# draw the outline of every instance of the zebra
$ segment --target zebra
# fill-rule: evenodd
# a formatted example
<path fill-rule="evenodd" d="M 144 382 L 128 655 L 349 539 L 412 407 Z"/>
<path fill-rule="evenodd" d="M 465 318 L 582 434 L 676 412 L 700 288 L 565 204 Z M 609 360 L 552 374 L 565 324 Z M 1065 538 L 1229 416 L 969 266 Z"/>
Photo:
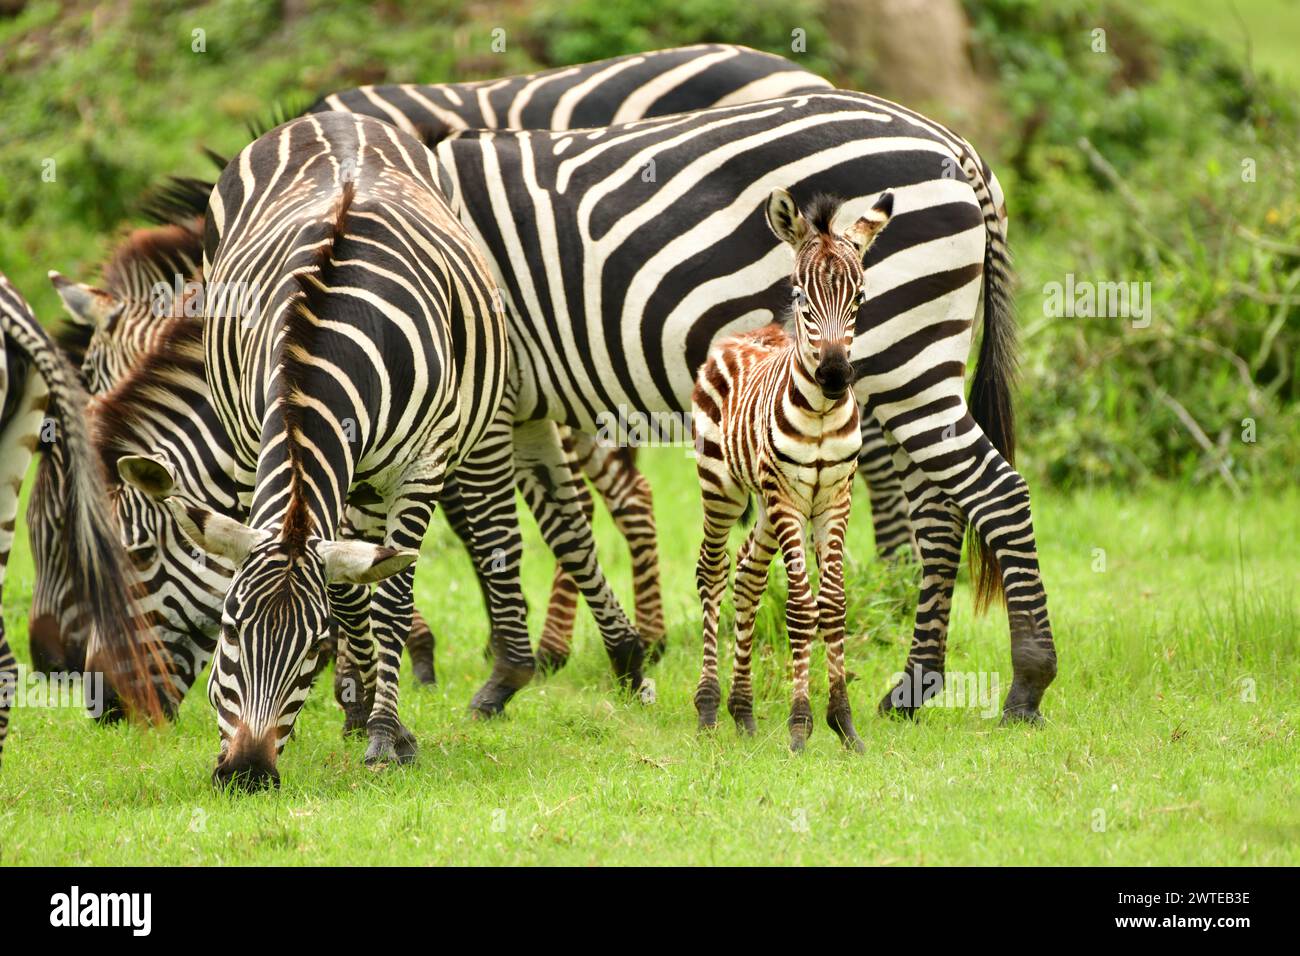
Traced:
<path fill-rule="evenodd" d="M 203 220 L 201 212 L 210 189 L 191 179 L 177 184 L 184 194 L 170 196 L 166 209 L 151 199 L 151 218 L 176 220 L 130 233 L 115 247 L 104 270 L 103 288 L 70 282 L 55 272 L 50 277 L 82 338 L 67 338 L 81 362 L 82 380 L 92 384 L 99 400 L 90 407 L 91 434 L 109 484 L 110 504 L 124 544 L 144 585 L 140 605 L 151 628 L 141 640 L 154 641 L 169 666 L 167 686 L 159 688 L 166 713 L 172 714 L 211 657 L 219 633 L 221 600 L 233 569 L 219 560 L 204 560 L 183 535 L 168 510 L 120 478 L 119 460 L 136 455 L 151 457 L 177 479 L 188 494 L 225 513 L 241 517 L 231 475 L 233 452 L 211 405 L 204 372 L 200 321 L 193 309 L 201 278 Z M 83 625 L 58 546 L 60 470 L 57 445 L 39 467 L 28 515 L 37 574 L 32 626 L 33 642 L 40 621 L 60 654 L 73 658 Z M 415 675 L 424 683 L 435 682 L 432 632 L 416 609 L 411 632 L 422 648 L 410 648 Z M 343 685 L 336 688 L 353 729 L 364 724 L 357 701 Z M 106 718 L 122 716 L 113 687 L 107 687 Z"/>
<path fill-rule="evenodd" d="M 324 112 L 289 122 L 258 138 L 226 167 L 209 201 L 204 254 L 204 366 L 214 405 L 235 450 L 234 478 L 249 506 L 246 524 L 179 494 L 156 469 L 134 475 L 144 490 L 162 495 L 191 541 L 237 567 L 223 605 L 222 631 L 208 684 L 223 743 L 213 782 L 251 788 L 278 785 L 277 760 L 304 699 L 339 605 L 329 585 L 378 586 L 367 606 L 380 650 L 365 760 L 375 763 L 414 758 L 415 738 L 398 718 L 396 676 L 402 643 L 410 626 L 413 564 L 446 475 L 455 468 L 491 483 L 462 482 L 462 489 L 487 503 L 513 497 L 509 459 L 490 438 L 506 393 L 508 358 L 505 324 L 486 265 L 434 185 L 434 158 L 418 140 L 388 124 L 358 115 Z M 383 544 L 337 539 L 349 498 L 383 502 Z M 523 629 L 524 657 L 532 652 Z"/>
<path fill-rule="evenodd" d="M 171 314 L 182 306 L 174 300 L 175 278 L 197 275 L 202 252 L 202 220 L 191 215 L 151 228 L 134 229 L 116 244 L 103 269 L 103 287 L 72 282 L 53 269 L 48 275 L 64 306 L 67 318 L 55 342 L 79 371 L 81 384 L 93 396 L 103 395 L 154 347 L 161 323 L 159 315 Z M 37 671 L 57 671 L 68 665 L 76 669 L 84 659 L 89 632 L 85 609 L 74 597 L 75 590 L 62 549 L 65 481 L 61 447 L 54 445 L 41 455 L 26 514 L 35 568 L 35 582 L 29 628 L 33 666 Z M 111 702 L 104 712 L 106 718 L 121 717 L 122 711 Z"/>
<path fill-rule="evenodd" d="M 862 753 L 866 749 L 853 724 L 844 664 L 845 612 L 842 565 L 845 530 L 851 506 L 851 486 L 862 444 L 858 404 L 850 389 L 854 373 L 848 359 L 858 308 L 866 299 L 862 258 L 889 220 L 894 197 L 888 192 L 842 234 L 831 228 L 840 204 L 827 196 L 817 199 L 805 216 L 785 189 L 776 189 L 766 204 L 766 219 L 775 235 L 794 249 L 792 335 L 775 325 L 724 339 L 714 345 L 696 380 L 691 403 L 705 522 L 696 578 L 703 610 L 703 669 L 694 699 L 702 729 L 715 727 L 720 694 L 717 672 L 718 611 L 728 574 L 727 539 L 732 526 L 756 496 L 759 516 L 737 559 L 735 586 L 735 664 L 728 708 L 740 731 L 755 734 L 750 659 L 755 615 L 774 551 L 781 551 L 789 583 L 786 613 L 793 660 L 794 697 L 789 722 L 792 751 L 802 751 L 813 726 L 809 696 L 809 650 L 815 635 L 825 640 L 830 694 L 826 720 L 847 747 Z M 819 569 L 818 593 L 814 602 L 804 558 L 805 532 L 810 527 Z"/>
<path fill-rule="evenodd" d="M 902 481 L 921 558 L 923 584 L 905 673 L 879 704 L 883 711 L 910 714 L 938 687 L 943 673 L 951 597 L 967 524 L 971 525 L 978 607 L 1001 595 L 1008 605 L 1013 668 L 1003 719 L 1038 721 L 1041 696 L 1055 675 L 1056 657 L 1033 532 L 1027 484 L 1015 469 L 1011 391 L 1016 360 L 1003 194 L 990 170 L 962 139 L 932 121 L 889 101 L 861 93 L 831 90 L 575 132 L 462 130 L 436 145 L 445 193 L 489 259 L 505 298 L 521 380 L 519 418 L 551 418 L 587 432 L 618 408 L 648 413 L 686 412 L 696 372 L 716 337 L 766 324 L 781 310 L 789 282 L 777 241 L 762 221 L 761 199 L 787 182 L 796 198 L 822 192 L 844 197 L 847 213 L 868 207 L 889 186 L 896 197 L 892 227 L 868 254 L 875 292 L 859 312 L 852 356 L 858 398 L 880 426 Z M 962 387 L 982 285 L 985 329 L 968 403 Z"/>
<path fill-rule="evenodd" d="M 66 470 L 64 549 L 77 599 L 84 603 L 92 622 L 107 635 L 100 653 L 87 662 L 89 668 L 132 677 L 131 686 L 140 688 L 131 701 L 141 714 L 157 716 L 162 708 L 152 690 L 152 678 L 162 665 L 129 638 L 138 612 L 134 604 L 135 582 L 103 505 L 105 493 L 91 454 L 82 416 L 87 400 L 71 368 L 36 319 L 29 305 L 4 275 L 0 276 L 0 449 L 0 590 L 13 540 L 21 484 L 39 442 L 56 439 Z M 0 618 L 0 757 L 3 751 L 18 668 Z M 45 419 L 47 404 L 55 417 Z"/>

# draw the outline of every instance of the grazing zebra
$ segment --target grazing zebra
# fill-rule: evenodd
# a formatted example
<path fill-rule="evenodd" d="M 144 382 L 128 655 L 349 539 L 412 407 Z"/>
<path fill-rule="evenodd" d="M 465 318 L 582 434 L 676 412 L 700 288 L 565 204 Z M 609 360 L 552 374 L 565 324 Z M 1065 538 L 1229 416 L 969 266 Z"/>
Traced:
<path fill-rule="evenodd" d="M 483 484 L 462 481 L 462 491 L 490 505 L 513 495 L 509 459 L 490 438 L 508 382 L 505 326 L 485 264 L 437 190 L 433 156 L 414 137 L 368 117 L 325 112 L 289 122 L 257 139 L 227 166 L 209 202 L 205 256 L 204 338 L 206 374 L 215 408 L 234 446 L 234 479 L 250 505 L 247 525 L 178 494 L 165 499 L 188 536 L 208 553 L 224 557 L 236 567 L 223 608 L 222 632 L 208 685 L 223 743 L 213 781 L 255 787 L 278 784 L 276 765 L 340 608 L 328 585 L 378 585 L 367 607 L 380 650 L 366 757 L 369 762 L 413 757 L 415 739 L 398 719 L 396 674 L 411 618 L 414 561 L 447 473 L 460 468 Z M 349 500 L 383 502 L 383 545 L 337 539 Z M 150 492 L 170 493 L 168 477 L 145 470 L 132 476 Z M 500 646 L 497 667 L 516 654 L 532 664 L 526 629 L 521 628 L 523 648 Z M 493 554 L 479 547 L 475 560 L 490 565 Z M 508 584 L 518 591 L 517 564 Z"/>
<path fill-rule="evenodd" d="M 789 583 L 786 613 L 793 661 L 794 696 L 789 722 L 792 750 L 802 751 L 813 726 L 809 694 L 809 652 L 815 635 L 826 641 L 830 696 L 826 721 L 849 748 L 866 750 L 853 725 L 844 665 L 843 545 L 861 439 L 858 403 L 851 391 L 854 371 L 848 360 L 858 309 L 866 298 L 862 258 L 889 219 L 894 197 L 886 191 L 869 212 L 840 234 L 831 227 L 840 204 L 823 196 L 804 216 L 787 191 L 778 188 L 768 200 L 765 216 L 775 235 L 794 249 L 792 335 L 773 325 L 715 343 L 698 376 L 692 398 L 698 470 L 703 496 L 704 532 L 697 569 L 697 583 L 703 608 L 703 671 L 694 697 L 701 728 L 715 727 L 720 694 L 717 670 L 717 616 L 728 573 L 727 542 L 730 530 L 754 496 L 758 499 L 758 516 L 737 560 L 735 584 L 735 666 L 727 707 L 742 732 L 755 733 L 750 657 L 755 616 L 774 551 L 781 551 Z M 814 602 L 805 561 L 805 530 L 810 528 L 819 568 L 818 592 Z"/>
<path fill-rule="evenodd" d="M 83 418 L 87 398 L 77 383 L 76 376 L 39 324 L 28 305 L 4 275 L 0 276 L 0 466 L 0 589 L 13 538 L 21 484 L 32 457 L 48 426 L 53 428 L 66 470 L 64 549 L 77 599 L 83 602 L 92 623 L 107 635 L 101 653 L 88 663 L 91 668 L 105 668 L 109 674 L 131 674 L 131 685 L 140 689 L 131 702 L 144 714 L 157 715 L 160 709 L 151 679 L 158 666 L 130 637 L 137 612 L 133 602 L 135 582 L 103 504 L 104 491 L 89 448 Z M 11 698 L 18 669 L 0 621 L 0 754 L 7 734 Z M 47 402 L 55 418 L 45 419 Z"/>
<path fill-rule="evenodd" d="M 80 370 L 81 383 L 93 397 L 104 393 L 129 372 L 154 345 L 163 316 L 181 308 L 172 301 L 177 276 L 187 279 L 198 274 L 202 249 L 202 220 L 191 216 L 156 228 L 134 230 L 118 243 L 105 266 L 103 288 L 71 282 L 53 270 L 49 276 L 70 318 L 56 342 Z M 41 457 L 26 513 L 36 573 L 29 629 L 33 667 L 39 671 L 57 671 L 83 661 L 89 633 L 85 610 L 74 597 L 74 588 L 62 548 L 65 482 L 61 448 L 53 446 Z M 120 716 L 120 709 L 108 707 L 105 716 Z"/>
<path fill-rule="evenodd" d="M 1013 467 L 1011 389 L 1015 342 L 1001 189 L 967 143 L 933 121 L 884 99 L 836 90 L 574 132 L 494 131 L 456 133 L 436 146 L 447 195 L 489 258 L 507 303 L 520 382 L 519 418 L 549 417 L 589 432 L 600 414 L 686 412 L 696 372 L 715 338 L 766 324 L 782 311 L 788 290 L 783 250 L 762 221 L 761 202 L 775 187 L 789 183 L 796 197 L 824 193 L 845 197 L 846 214 L 867 208 L 887 186 L 896 196 L 892 227 L 868 253 L 874 292 L 859 313 L 853 350 L 857 396 L 882 429 L 903 484 L 922 561 L 922 588 L 906 673 L 880 707 L 910 713 L 936 688 L 944 666 L 950 603 L 965 529 L 970 523 L 981 599 L 1004 593 L 1009 612 L 1014 675 L 1003 716 L 1035 721 L 1043 692 L 1055 675 L 1055 652 L 1033 534 L 1027 485 Z M 962 385 L 983 285 L 984 333 L 969 404 Z"/>
<path fill-rule="evenodd" d="M 186 195 L 172 197 L 173 207 L 154 214 L 180 221 L 130 233 L 112 252 L 101 289 L 70 282 L 53 273 L 54 284 L 81 335 L 67 340 L 81 361 L 83 381 L 93 382 L 100 400 L 91 407 L 91 433 L 109 485 L 111 509 L 143 586 L 140 605 L 150 628 L 141 641 L 154 641 L 169 666 L 168 686 L 159 689 L 166 710 L 173 713 L 213 653 L 220 628 L 221 602 L 234 569 L 218 559 L 205 560 L 179 529 L 170 511 L 120 479 L 118 461 L 125 456 L 144 455 L 171 472 L 185 493 L 226 514 L 241 516 L 232 476 L 233 451 L 212 405 L 204 373 L 200 318 L 193 316 L 195 299 L 175 300 L 175 290 L 197 292 L 202 256 L 202 210 L 211 187 L 186 180 Z M 84 633 L 59 543 L 61 466 L 56 445 L 40 465 L 27 512 L 37 574 L 31 631 L 34 664 L 58 671 L 47 660 L 73 659 Z M 411 632 L 427 652 L 411 651 L 416 677 L 433 682 L 432 633 L 416 610 Z M 38 660 L 35 642 L 40 621 L 50 650 Z M 105 716 L 121 716 L 111 686 Z M 364 723 L 348 700 L 339 688 L 353 725 Z"/>

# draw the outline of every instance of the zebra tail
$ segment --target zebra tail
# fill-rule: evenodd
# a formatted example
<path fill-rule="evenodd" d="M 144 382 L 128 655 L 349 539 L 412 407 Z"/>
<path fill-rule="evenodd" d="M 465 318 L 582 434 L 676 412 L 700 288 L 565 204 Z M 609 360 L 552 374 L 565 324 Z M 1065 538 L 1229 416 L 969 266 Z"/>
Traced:
<path fill-rule="evenodd" d="M 93 454 L 86 425 L 87 396 L 76 373 L 32 316 L 25 322 L 7 314 L 3 316 L 5 333 L 31 361 L 49 389 L 50 414 L 59 424 L 64 451 L 67 496 L 62 532 L 72 580 L 82 606 L 88 609 L 109 669 L 124 679 L 114 681 L 114 689 L 134 714 L 156 721 L 164 716 L 163 705 L 155 681 L 166 680 L 168 668 L 154 642 L 139 643 L 136 636 L 144 632 L 144 623 L 135 603 L 138 584 L 109 512 L 107 490 L 97 457 Z"/>
<path fill-rule="evenodd" d="M 1012 275 L 1010 258 L 1000 217 L 986 211 L 987 233 L 984 273 L 983 335 L 968 404 L 974 420 L 1001 455 L 1014 467 L 1015 459 L 1015 430 L 1013 396 L 1018 364 L 1017 324 L 1011 289 Z M 994 602 L 1006 603 L 1002 575 L 995 551 L 971 530 L 969 554 L 974 582 L 975 611 L 982 614 Z"/>

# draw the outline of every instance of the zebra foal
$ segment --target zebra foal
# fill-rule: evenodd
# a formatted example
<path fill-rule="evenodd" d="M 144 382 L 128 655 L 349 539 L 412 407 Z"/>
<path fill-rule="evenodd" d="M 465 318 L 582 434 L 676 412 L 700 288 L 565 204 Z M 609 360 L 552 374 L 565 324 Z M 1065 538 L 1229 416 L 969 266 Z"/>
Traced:
<path fill-rule="evenodd" d="M 792 336 L 775 324 L 717 342 L 697 377 L 692 403 L 704 514 L 704 536 L 697 568 L 697 583 L 703 610 L 703 670 L 694 698 L 702 730 L 715 727 L 720 693 L 717 671 L 718 608 L 727 582 L 727 535 L 753 496 L 758 498 L 758 518 L 738 557 L 735 582 L 735 666 L 727 707 L 741 731 L 755 733 L 750 663 L 755 614 L 774 552 L 781 551 L 788 578 L 787 623 L 794 665 L 793 702 L 789 722 L 792 751 L 802 751 L 813 726 L 809 696 L 809 657 L 812 639 L 819 634 L 826 643 L 830 691 L 827 722 L 846 745 L 861 753 L 866 748 L 854 729 L 846 685 L 843 650 L 845 609 L 842 564 L 845 529 L 850 510 L 852 482 L 862 444 L 858 404 L 852 392 L 853 370 L 848 357 L 859 307 L 865 301 L 863 256 L 892 214 L 893 193 L 885 192 L 871 209 L 840 235 L 831 228 L 840 203 L 822 197 L 804 215 L 786 190 L 777 189 L 768 200 L 765 217 L 775 235 L 794 249 Z M 814 600 L 804 559 L 804 529 L 810 526 L 819 569 L 819 588 Z"/>

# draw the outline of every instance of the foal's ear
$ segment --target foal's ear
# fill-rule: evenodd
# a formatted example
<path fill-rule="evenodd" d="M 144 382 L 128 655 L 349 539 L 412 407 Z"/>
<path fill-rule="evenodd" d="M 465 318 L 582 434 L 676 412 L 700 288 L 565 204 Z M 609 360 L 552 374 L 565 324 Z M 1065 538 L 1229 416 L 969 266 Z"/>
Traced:
<path fill-rule="evenodd" d="M 854 245 L 860 258 L 864 256 L 889 221 L 892 215 L 894 198 L 891 191 L 886 191 L 879 198 L 872 208 L 847 229 L 843 237 Z"/>
<path fill-rule="evenodd" d="M 160 500 L 171 494 L 175 486 L 175 474 L 170 462 L 161 456 L 151 455 L 125 455 L 118 459 L 117 467 L 118 473 L 124 482 L 131 485 L 155 500 Z"/>
<path fill-rule="evenodd" d="M 766 217 L 769 226 L 778 238 L 798 249 L 808 234 L 808 225 L 790 193 L 784 189 L 778 188 L 771 193 L 766 206 Z"/>

